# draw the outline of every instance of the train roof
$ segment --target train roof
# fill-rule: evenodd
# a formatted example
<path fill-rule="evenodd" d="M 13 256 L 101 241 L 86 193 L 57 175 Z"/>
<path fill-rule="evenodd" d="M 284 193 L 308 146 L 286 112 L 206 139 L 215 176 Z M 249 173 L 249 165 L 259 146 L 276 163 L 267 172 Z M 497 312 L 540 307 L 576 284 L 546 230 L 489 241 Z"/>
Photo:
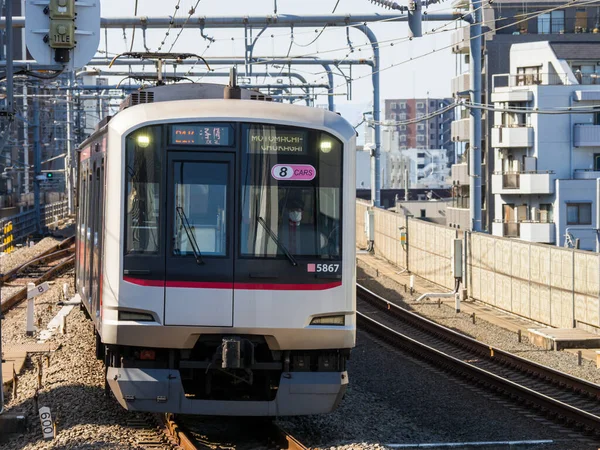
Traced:
<path fill-rule="evenodd" d="M 338 114 L 320 108 L 251 100 L 227 99 L 206 99 L 204 100 L 187 100 L 165 101 L 158 104 L 141 104 L 130 107 L 118 113 L 108 124 L 108 128 L 120 134 L 127 134 L 137 128 L 151 124 L 164 123 L 205 121 L 220 122 L 253 122 L 268 123 L 326 130 L 345 140 L 351 139 L 356 133 L 354 127 Z"/>

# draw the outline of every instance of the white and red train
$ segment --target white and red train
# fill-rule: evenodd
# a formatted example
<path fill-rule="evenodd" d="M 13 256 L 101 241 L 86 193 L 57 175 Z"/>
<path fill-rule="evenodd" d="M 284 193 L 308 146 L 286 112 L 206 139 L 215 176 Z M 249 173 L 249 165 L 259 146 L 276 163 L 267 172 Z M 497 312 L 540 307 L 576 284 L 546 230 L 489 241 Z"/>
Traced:
<path fill-rule="evenodd" d="M 128 410 L 195 414 L 272 416 L 324 413 L 336 409 L 348 385 L 346 363 L 355 341 L 355 131 L 341 116 L 324 110 L 251 99 L 250 91 L 243 91 L 240 99 L 223 99 L 223 85 L 185 84 L 152 88 L 132 94 L 120 112 L 103 124 L 79 147 L 76 287 L 84 305 L 96 327 L 98 357 L 105 360 L 107 383 L 121 405 Z"/>

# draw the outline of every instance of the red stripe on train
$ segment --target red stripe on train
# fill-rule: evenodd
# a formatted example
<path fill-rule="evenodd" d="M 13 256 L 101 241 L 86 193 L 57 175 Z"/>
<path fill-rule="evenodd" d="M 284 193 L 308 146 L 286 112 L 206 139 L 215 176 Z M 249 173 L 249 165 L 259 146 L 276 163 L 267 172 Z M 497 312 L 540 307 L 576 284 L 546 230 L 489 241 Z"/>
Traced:
<path fill-rule="evenodd" d="M 175 281 L 147 280 L 129 277 L 123 277 L 124 281 L 141 286 L 154 287 L 192 288 L 223 289 L 265 290 L 325 290 L 341 286 L 341 281 L 319 284 L 276 284 L 254 283 L 209 282 Z"/>

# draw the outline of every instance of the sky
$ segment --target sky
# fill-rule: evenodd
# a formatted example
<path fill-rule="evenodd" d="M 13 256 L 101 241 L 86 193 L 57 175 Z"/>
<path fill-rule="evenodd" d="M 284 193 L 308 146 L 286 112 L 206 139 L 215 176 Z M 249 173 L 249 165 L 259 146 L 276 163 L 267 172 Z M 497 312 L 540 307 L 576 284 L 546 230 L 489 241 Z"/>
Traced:
<path fill-rule="evenodd" d="M 435 97 L 448 97 L 450 93 L 450 80 L 455 74 L 455 59 L 448 47 L 452 32 L 461 22 L 423 22 L 423 38 L 408 40 L 408 25 L 404 23 L 377 23 L 370 25 L 381 45 L 381 100 L 388 98 Z M 310 56 L 326 58 L 344 58 L 349 52 L 345 28 L 327 28 L 313 44 L 321 28 L 296 28 L 292 46 L 290 28 L 274 28 L 266 30 L 256 44 L 254 55 L 267 57 L 282 56 Z M 172 52 L 191 52 L 211 57 L 244 56 L 243 29 L 205 29 L 204 33 L 217 40 L 207 48 L 208 41 L 201 37 L 199 28 L 190 26 L 184 29 L 173 47 Z M 336 107 L 349 121 L 357 123 L 361 116 L 361 111 L 371 110 L 373 97 L 370 68 L 366 66 L 355 66 L 345 73 L 352 77 L 351 98 L 347 98 L 348 88 L 342 75 L 335 76 Z M 338 2 L 335 14 L 383 14 L 391 12 L 366 0 L 277 0 L 278 14 L 305 15 L 330 15 Z M 200 0 L 195 15 L 213 16 L 273 15 L 275 0 Z M 198 0 L 138 0 L 137 16 L 172 16 L 179 1 L 179 7 L 176 17 L 185 17 Z M 99 48 L 101 52 L 106 51 L 110 56 L 130 50 L 132 40 L 131 30 L 109 30 L 107 44 L 103 33 Z M 102 17 L 133 16 L 136 0 L 101 0 Z M 179 29 L 172 29 L 166 37 L 166 30 L 148 29 L 146 36 L 146 46 L 156 52 L 163 42 L 162 51 L 168 51 L 179 33 Z M 372 58 L 372 51 L 361 31 L 351 29 L 349 38 L 355 51 L 347 57 L 353 59 Z M 320 66 L 296 66 L 291 69 L 306 77 L 309 82 L 324 82 L 326 79 Z M 439 4 L 430 6 L 428 12 L 451 13 L 451 1 L 443 1 Z M 141 31 L 137 29 L 132 50 L 143 51 L 144 45 Z M 321 96 L 315 104 L 327 104 L 326 96 Z M 195 73 L 206 69 L 201 63 L 194 68 Z M 221 71 L 228 71 L 228 67 L 215 67 Z M 269 72 L 277 74 L 279 69 L 271 68 Z M 406 0 L 398 0 L 399 4 L 406 5 Z M 210 82 L 221 81 L 211 77 Z M 126 70 L 122 65 L 117 70 Z M 388 69 L 391 64 L 397 65 Z"/>

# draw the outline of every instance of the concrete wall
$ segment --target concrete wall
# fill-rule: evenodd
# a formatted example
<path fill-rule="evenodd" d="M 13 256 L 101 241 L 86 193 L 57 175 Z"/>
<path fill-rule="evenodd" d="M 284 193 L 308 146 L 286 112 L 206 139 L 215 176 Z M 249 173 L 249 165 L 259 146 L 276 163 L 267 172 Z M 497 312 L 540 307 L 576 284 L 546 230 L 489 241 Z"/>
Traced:
<path fill-rule="evenodd" d="M 565 328 L 577 327 L 600 334 L 600 254 L 514 240 L 481 233 L 466 232 L 461 238 L 466 239 L 466 276 L 463 282 L 470 297 L 510 312 L 551 326 Z M 408 250 L 408 269 L 413 273 L 450 290 L 455 286 L 451 271 L 451 245 L 454 238 L 459 237 L 457 230 L 415 219 L 408 219 L 407 247 L 401 243 L 399 227 L 404 226 L 406 218 L 399 214 L 380 209 L 374 209 L 375 227 L 375 253 L 400 267 L 407 267 L 406 256 Z M 367 209 L 373 209 L 368 204 L 357 203 L 357 243 L 359 247 L 366 248 L 366 238 L 364 232 L 364 216 Z"/>

